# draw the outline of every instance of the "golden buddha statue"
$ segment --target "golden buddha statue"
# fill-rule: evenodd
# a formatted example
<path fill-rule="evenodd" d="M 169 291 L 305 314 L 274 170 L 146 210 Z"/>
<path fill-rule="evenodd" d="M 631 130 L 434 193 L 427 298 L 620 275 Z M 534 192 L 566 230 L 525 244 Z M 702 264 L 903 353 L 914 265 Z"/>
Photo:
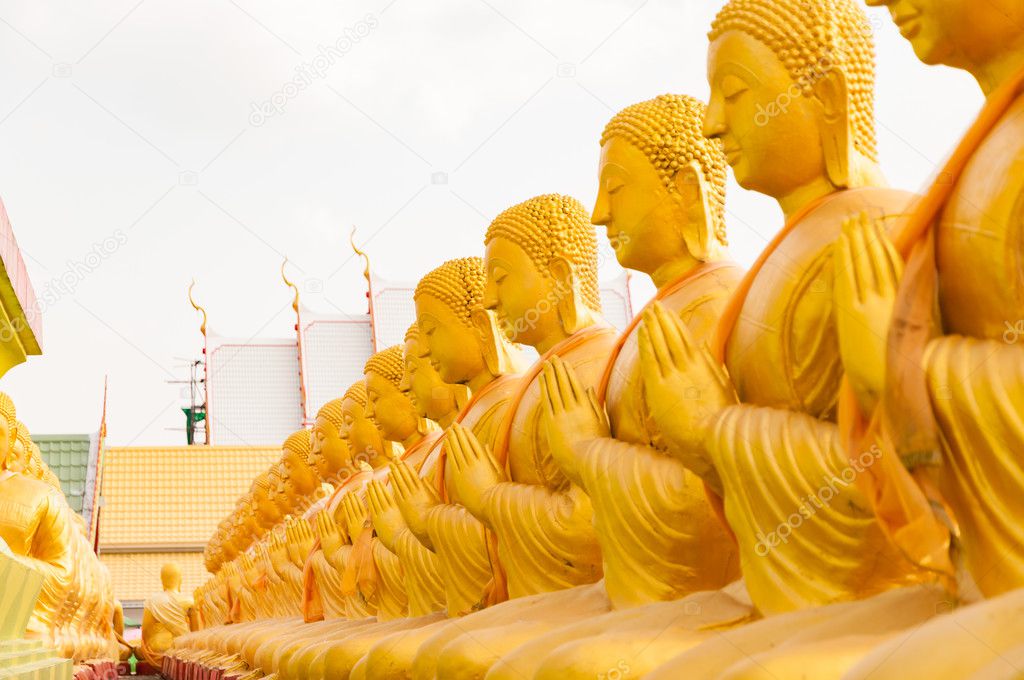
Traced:
<path fill-rule="evenodd" d="M 302 429 L 289 436 L 282 445 L 282 456 L 280 461 L 281 471 L 284 477 L 279 488 L 287 496 L 298 501 L 290 508 L 293 513 L 300 514 L 316 501 L 324 495 L 317 469 L 311 453 L 311 439 L 309 430 Z"/>
<path fill-rule="evenodd" d="M 407 330 L 404 339 L 404 356 L 405 368 L 401 385 L 401 389 L 406 392 L 421 417 L 435 422 L 443 429 L 447 429 L 458 415 L 460 410 L 468 401 L 471 395 L 466 385 L 454 385 L 444 382 L 435 368 L 430 362 L 427 349 L 421 338 L 418 324 L 414 321 Z"/>
<path fill-rule="evenodd" d="M 446 262 L 420 279 L 414 294 L 420 355 L 444 385 L 457 387 L 454 397 L 459 410 L 455 418 L 439 416 L 441 422 L 458 423 L 472 430 L 480 441 L 491 443 L 497 434 L 506 404 L 517 388 L 521 354 L 499 329 L 494 315 L 482 309 L 486 280 L 482 258 L 462 258 Z M 424 593 L 432 591 L 438 578 L 443 587 L 443 609 L 449 617 L 459 616 L 478 606 L 487 584 L 494 578 L 484 526 L 462 506 L 452 480 L 454 469 L 443 439 L 417 468 L 403 460 L 391 465 L 390 488 L 409 533 L 399 532 L 396 547 L 406 573 L 419 573 Z M 394 633 L 378 641 L 353 671 L 371 677 L 387 668 L 408 674 L 420 645 L 444 627 L 445 621 L 432 614 L 416 618 L 418 627 Z M 414 389 L 423 369 L 408 378 Z M 407 358 L 416 347 L 407 342 Z M 440 384 L 429 389 L 439 395 Z M 423 612 L 433 608 L 432 603 L 422 607 Z M 420 404 L 427 400 L 417 397 Z"/>
<path fill-rule="evenodd" d="M 861 299 L 895 309 L 887 344 L 886 382 L 862 440 L 876 444 L 894 464 L 869 477 L 876 507 L 900 545 L 915 555 L 934 555 L 946 548 L 938 532 L 925 532 L 921 518 L 932 511 L 927 504 L 916 516 L 910 504 L 896 505 L 894 491 L 908 492 L 907 480 L 917 481 L 920 495 L 946 505 L 962 556 L 961 598 L 969 597 L 971 583 L 988 599 L 947 613 L 885 641 L 850 672 L 849 677 L 1009 678 L 1019 674 L 1021 639 L 1018 625 L 1024 594 L 1024 534 L 1017 521 L 1023 510 L 1020 448 L 1024 438 L 1024 351 L 1018 341 L 1024 328 L 1020 199 L 1024 187 L 1018 170 L 1024 157 L 1024 130 L 1019 113 L 1024 105 L 1024 40 L 1019 29 L 1024 16 L 1021 4 L 1002 0 L 989 3 L 870 0 L 868 5 L 885 6 L 922 63 L 960 68 L 973 76 L 987 99 L 981 111 L 936 178 L 904 228 L 893 236 L 895 249 L 906 261 L 906 270 L 860 283 L 855 276 L 887 262 L 886 249 L 867 244 L 864 258 L 853 261 L 850 288 Z"/>
<path fill-rule="evenodd" d="M 160 575 L 162 591 L 147 600 L 144 604 L 141 637 L 141 643 L 138 648 L 144 660 L 155 668 L 162 668 L 163 653 L 173 647 L 175 638 L 199 628 L 193 599 L 181 593 L 181 570 L 175 563 L 167 563 L 162 567 Z"/>
<path fill-rule="evenodd" d="M 78 660 L 101 658 L 116 658 L 117 652 L 112 626 L 113 598 L 109 596 L 109 578 L 90 546 L 84 532 L 84 526 L 68 506 L 54 475 L 34 450 L 27 429 L 17 423 L 15 405 L 8 395 L 0 392 L 0 496 L 3 500 L 0 512 L 0 538 L 16 560 L 37 571 L 43 576 L 42 588 L 25 631 L 27 637 L 42 640 L 59 650 L 64 656 Z M 21 457 L 25 464 L 20 472 L 13 469 L 19 430 L 22 430 Z"/>
<path fill-rule="evenodd" d="M 341 437 L 348 444 L 354 463 L 352 474 L 359 469 L 359 463 L 365 463 L 374 469 L 385 468 L 393 460 L 397 458 L 400 452 L 400 446 L 383 438 L 374 420 L 367 412 L 367 388 L 365 380 L 354 383 L 345 394 L 343 402 L 344 419 L 340 432 Z"/>
<path fill-rule="evenodd" d="M 553 459 L 539 424 L 541 411 L 540 378 L 542 361 L 527 372 L 505 415 L 492 456 L 470 431 L 456 424 L 448 442 L 455 465 L 454 485 L 467 508 L 497 534 L 497 552 L 508 577 L 508 596 L 519 597 L 595 582 L 601 577 L 600 551 L 592 526 L 592 510 L 586 494 L 562 473 Z M 597 249 L 594 229 L 583 206 L 573 198 L 545 194 L 508 209 L 494 220 L 485 235 L 487 282 L 484 305 L 493 312 L 511 340 L 535 347 L 544 360 L 558 356 L 574 367 L 585 385 L 596 386 L 615 340 L 614 330 L 601 319 L 597 274 Z"/>

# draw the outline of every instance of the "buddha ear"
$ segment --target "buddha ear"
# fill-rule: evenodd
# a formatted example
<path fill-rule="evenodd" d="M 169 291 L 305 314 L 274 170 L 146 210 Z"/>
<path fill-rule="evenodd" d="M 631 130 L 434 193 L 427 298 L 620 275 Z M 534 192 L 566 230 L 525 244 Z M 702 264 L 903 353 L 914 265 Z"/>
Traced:
<path fill-rule="evenodd" d="M 475 307 L 471 312 L 470 316 L 472 324 L 480 336 L 482 355 L 487 369 L 491 375 L 497 376 L 503 374 L 502 355 L 502 342 L 501 331 L 498 327 L 496 317 L 481 307 Z"/>
<path fill-rule="evenodd" d="M 838 188 L 846 188 L 850 186 L 850 163 L 853 156 L 852 138 L 849 113 L 850 104 L 848 83 L 845 75 L 841 69 L 829 68 L 825 65 L 813 85 L 814 93 L 823 110 L 822 144 L 827 173 L 832 184 Z"/>
<path fill-rule="evenodd" d="M 700 165 L 696 160 L 692 160 L 677 172 L 673 179 L 675 188 L 682 201 L 685 218 L 685 223 L 682 236 L 689 253 L 699 261 L 706 261 L 710 255 L 709 241 L 713 238 L 712 211 L 709 202 L 709 188 Z"/>
<path fill-rule="evenodd" d="M 580 298 L 575 279 L 573 265 L 568 259 L 560 255 L 556 255 L 549 263 L 549 274 L 554 280 L 556 284 L 556 307 L 564 331 L 571 334 L 578 329 L 578 307 L 577 302 Z"/>

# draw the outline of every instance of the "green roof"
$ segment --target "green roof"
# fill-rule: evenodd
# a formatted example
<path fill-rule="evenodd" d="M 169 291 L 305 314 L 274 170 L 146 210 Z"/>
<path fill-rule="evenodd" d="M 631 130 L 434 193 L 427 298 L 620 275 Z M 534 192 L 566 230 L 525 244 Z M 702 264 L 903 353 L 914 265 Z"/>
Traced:
<path fill-rule="evenodd" d="M 32 439 L 40 449 L 43 459 L 60 480 L 62 489 L 72 509 L 82 515 L 88 486 L 92 481 L 89 474 L 89 468 L 91 449 L 91 437 L 87 435 L 33 435 Z"/>

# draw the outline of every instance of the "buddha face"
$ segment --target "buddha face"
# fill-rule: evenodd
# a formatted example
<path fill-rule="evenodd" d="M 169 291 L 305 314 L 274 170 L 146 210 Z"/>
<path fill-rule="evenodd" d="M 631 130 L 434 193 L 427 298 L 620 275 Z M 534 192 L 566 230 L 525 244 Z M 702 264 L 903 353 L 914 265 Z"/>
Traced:
<path fill-rule="evenodd" d="M 422 294 L 416 297 L 417 322 L 420 332 L 420 339 L 426 350 L 426 357 L 445 383 L 456 384 L 465 384 L 485 369 L 480 336 L 473 328 L 467 325 L 444 302 L 429 294 Z"/>
<path fill-rule="evenodd" d="M 299 453 L 288 448 L 284 448 L 281 463 L 287 478 L 292 484 L 299 495 L 307 495 L 313 493 L 319 484 L 313 469 L 305 462 Z"/>
<path fill-rule="evenodd" d="M 525 251 L 513 242 L 501 237 L 493 237 L 486 246 L 485 267 L 487 277 L 484 296 L 484 306 L 495 313 L 500 325 L 512 341 L 536 347 L 557 331 L 560 325 L 557 303 L 572 291 L 562 290 L 557 280 L 538 269 Z"/>
<path fill-rule="evenodd" d="M 591 221 L 606 228 L 607 236 L 619 262 L 623 267 L 651 274 L 677 255 L 679 247 L 683 245 L 680 229 L 685 214 L 680 203 L 680 196 L 667 190 L 659 175 L 645 154 L 632 144 L 618 137 L 611 137 L 602 147 L 599 168 L 599 183 L 598 194 Z"/>
<path fill-rule="evenodd" d="M 456 409 L 454 393 L 450 386 L 443 381 L 440 375 L 430 362 L 422 345 L 414 339 L 406 341 L 404 354 L 405 372 L 401 386 L 407 390 L 409 398 L 420 416 L 439 421 Z"/>
<path fill-rule="evenodd" d="M 417 415 L 411 400 L 390 381 L 373 371 L 365 373 L 367 390 L 367 417 L 371 418 L 385 439 L 393 441 L 404 441 L 416 432 L 417 424 Z"/>
<path fill-rule="evenodd" d="M 333 477 L 342 469 L 351 464 L 351 458 L 347 444 L 340 434 L 339 428 L 323 415 L 317 415 L 311 435 L 311 456 L 317 471 L 322 479 L 329 479 Z"/>
<path fill-rule="evenodd" d="M 353 399 L 344 399 L 343 408 L 343 422 L 340 434 L 347 444 L 351 453 L 353 461 L 365 461 L 372 465 L 375 459 L 383 453 L 383 444 L 380 433 L 374 421 L 367 417 L 365 410 L 360 404 Z"/>
<path fill-rule="evenodd" d="M 1024 8 L 1018 0 L 871 0 L 867 0 L 868 6 L 886 6 L 904 38 L 910 42 L 918 58 L 924 63 L 933 65 L 940 64 L 962 68 L 985 63 L 996 54 L 1021 41 L 1021 24 L 1024 19 Z"/>
<path fill-rule="evenodd" d="M 261 518 L 264 526 L 276 524 L 281 518 L 282 514 L 280 508 L 271 496 L 269 488 L 265 489 L 261 487 L 257 486 L 253 491 L 252 497 L 253 509 Z"/>
<path fill-rule="evenodd" d="M 747 189 L 780 199 L 826 175 L 821 129 L 822 106 L 813 98 L 797 94 L 799 87 L 783 64 L 769 47 L 744 32 L 728 31 L 710 44 L 708 62 L 708 77 L 711 93 L 704 124 L 704 135 L 722 140 L 727 160 L 739 184 Z"/>

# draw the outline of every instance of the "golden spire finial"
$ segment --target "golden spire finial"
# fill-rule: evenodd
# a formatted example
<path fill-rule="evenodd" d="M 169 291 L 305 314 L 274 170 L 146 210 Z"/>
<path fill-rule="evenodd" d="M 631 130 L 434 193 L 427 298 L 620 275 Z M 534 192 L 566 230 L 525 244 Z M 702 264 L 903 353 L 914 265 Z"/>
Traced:
<path fill-rule="evenodd" d="M 364 259 L 364 272 L 363 274 L 368 283 L 370 282 L 370 260 L 367 254 L 356 245 L 355 240 L 356 227 L 353 225 L 350 235 L 350 244 L 356 255 Z"/>
<path fill-rule="evenodd" d="M 202 312 L 202 322 L 200 328 L 201 332 L 205 339 L 207 333 L 207 313 L 204 307 L 200 306 L 194 299 L 192 292 L 196 283 L 194 278 L 188 289 L 188 297 L 189 301 L 195 310 Z"/>
<path fill-rule="evenodd" d="M 300 295 L 298 287 L 291 281 L 287 277 L 285 270 L 289 260 L 287 256 L 286 256 L 281 266 L 280 270 L 282 279 L 286 285 L 292 289 L 294 293 L 294 297 L 292 306 L 297 314 L 299 311 L 299 307 Z"/>

